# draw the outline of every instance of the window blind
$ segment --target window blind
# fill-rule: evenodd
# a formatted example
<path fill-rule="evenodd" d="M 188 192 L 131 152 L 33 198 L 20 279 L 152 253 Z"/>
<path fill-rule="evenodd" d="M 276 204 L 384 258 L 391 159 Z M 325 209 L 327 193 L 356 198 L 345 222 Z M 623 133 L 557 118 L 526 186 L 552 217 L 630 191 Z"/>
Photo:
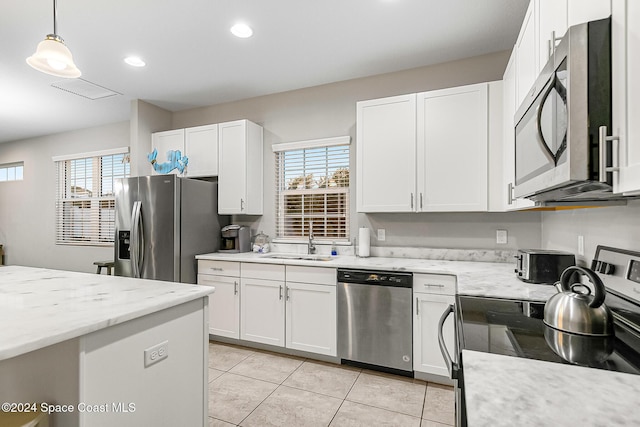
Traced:
<path fill-rule="evenodd" d="M 315 146 L 307 148 L 285 150 L 276 152 L 276 238 L 285 239 L 307 239 L 311 230 L 315 239 L 331 241 L 349 241 L 349 145 L 332 145 L 321 147 Z"/>
<path fill-rule="evenodd" d="M 130 176 L 130 167 L 126 153 L 114 154 L 56 161 L 57 176 L 56 185 L 56 244 L 90 245 L 100 246 L 113 244 L 115 231 L 115 204 L 114 183 L 116 178 L 125 178 Z"/>

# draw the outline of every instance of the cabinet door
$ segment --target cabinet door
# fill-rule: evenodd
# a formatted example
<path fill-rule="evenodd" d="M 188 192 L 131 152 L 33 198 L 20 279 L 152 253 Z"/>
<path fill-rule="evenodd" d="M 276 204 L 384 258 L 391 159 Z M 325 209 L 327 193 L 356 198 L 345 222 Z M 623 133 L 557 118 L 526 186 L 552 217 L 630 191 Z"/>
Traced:
<path fill-rule="evenodd" d="M 637 53 L 640 49 L 640 3 L 633 0 L 612 0 L 612 85 L 613 129 L 607 133 L 619 136 L 619 158 L 620 174 L 614 174 L 614 192 L 635 195 L 640 194 L 640 122 L 638 118 L 640 114 L 640 58 Z"/>
<path fill-rule="evenodd" d="M 215 292 L 209 295 L 209 334 L 238 339 L 240 336 L 239 332 L 240 318 L 240 302 L 239 289 L 240 281 L 238 277 L 215 276 L 199 274 L 197 281 L 199 285 L 210 286 L 215 287 Z"/>
<path fill-rule="evenodd" d="M 283 347 L 285 347 L 285 313 L 284 290 L 284 282 L 257 279 L 241 278 L 241 328 L 240 339 Z"/>
<path fill-rule="evenodd" d="M 410 212 L 415 210 L 416 156 L 416 94 L 406 95 L 367 101 L 357 102 L 357 126 L 356 149 L 357 177 L 356 182 L 357 212 Z"/>
<path fill-rule="evenodd" d="M 164 163 L 168 161 L 167 153 L 170 151 L 174 151 L 179 150 L 184 156 L 185 150 L 185 136 L 184 129 L 175 130 L 152 133 L 152 145 L 151 149 L 157 149 L 157 157 L 156 161 L 160 164 Z M 178 169 L 173 169 L 169 174 L 179 174 Z M 155 175 L 159 174 L 153 169 L 152 174 Z"/>
<path fill-rule="evenodd" d="M 218 210 L 219 214 L 235 214 L 244 213 L 246 198 L 246 158 L 247 154 L 246 143 L 246 123 L 243 121 L 232 122 L 219 124 L 219 167 Z"/>
<path fill-rule="evenodd" d="M 189 161 L 187 169 L 187 174 L 189 177 L 218 176 L 218 124 L 209 125 L 189 128 L 185 129 L 185 152 L 188 157 Z"/>
<path fill-rule="evenodd" d="M 568 4 L 567 12 L 568 26 L 572 26 L 578 24 L 594 20 L 606 18 L 611 15 L 611 0 L 567 0 L 567 6 Z"/>
<path fill-rule="evenodd" d="M 413 323 L 414 333 L 413 343 L 414 351 L 414 370 L 431 374 L 450 377 L 438 343 L 438 323 L 441 316 L 450 304 L 454 304 L 455 296 L 414 293 L 414 300 L 415 306 Z M 453 316 L 449 316 L 444 325 L 443 334 L 447 348 L 450 354 L 454 354 L 454 335 Z"/>
<path fill-rule="evenodd" d="M 523 209 L 534 206 L 534 202 L 527 199 L 518 198 L 514 199 L 515 179 L 515 126 L 514 117 L 517 108 L 516 101 L 516 79 L 515 56 L 515 49 L 506 67 L 503 79 L 503 106 L 504 122 L 503 138 L 504 184 L 503 191 L 506 196 L 505 201 L 505 210 L 509 211 Z"/>
<path fill-rule="evenodd" d="M 541 71 L 547 63 L 557 44 L 556 40 L 564 36 L 567 30 L 567 0 L 536 0 L 537 9 L 538 35 L 538 50 L 539 54 L 538 63 L 538 70 Z"/>
<path fill-rule="evenodd" d="M 287 282 L 286 297 L 286 347 L 294 349 L 332 356 L 337 356 L 336 305 L 336 286 L 296 283 Z"/>
<path fill-rule="evenodd" d="M 427 92 L 418 94 L 418 157 L 418 189 L 417 206 L 419 211 L 487 211 L 487 134 L 488 130 L 487 83 Z"/>
<path fill-rule="evenodd" d="M 516 44 L 516 105 L 521 105 L 530 92 L 535 81 L 539 74 L 537 41 L 535 23 L 534 2 L 531 1 L 524 18 L 523 22 Z"/>

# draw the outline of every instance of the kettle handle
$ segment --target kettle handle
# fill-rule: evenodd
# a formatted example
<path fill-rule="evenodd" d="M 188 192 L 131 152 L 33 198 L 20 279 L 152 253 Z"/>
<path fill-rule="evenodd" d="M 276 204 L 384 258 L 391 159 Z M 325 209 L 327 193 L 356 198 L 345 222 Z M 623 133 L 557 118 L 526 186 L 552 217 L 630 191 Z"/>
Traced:
<path fill-rule="evenodd" d="M 593 300 L 589 303 L 589 307 L 596 308 L 602 305 L 605 299 L 606 293 L 605 287 L 603 283 L 596 273 L 591 270 L 590 269 L 578 266 L 570 266 L 563 271 L 560 278 L 560 284 L 564 292 L 572 292 L 571 285 L 569 282 L 574 273 L 577 272 L 587 276 L 593 285 L 595 290 Z"/>

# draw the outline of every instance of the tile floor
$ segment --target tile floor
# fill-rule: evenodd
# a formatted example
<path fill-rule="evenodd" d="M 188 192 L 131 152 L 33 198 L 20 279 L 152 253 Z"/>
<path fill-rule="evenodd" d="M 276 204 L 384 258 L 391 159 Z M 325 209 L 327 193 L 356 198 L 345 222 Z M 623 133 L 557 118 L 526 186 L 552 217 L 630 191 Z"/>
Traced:
<path fill-rule="evenodd" d="M 371 371 L 225 344 L 209 342 L 209 426 L 285 426 L 289 427 L 308 426 L 395 426 L 442 427 L 454 424 L 454 395 L 452 387 Z"/>

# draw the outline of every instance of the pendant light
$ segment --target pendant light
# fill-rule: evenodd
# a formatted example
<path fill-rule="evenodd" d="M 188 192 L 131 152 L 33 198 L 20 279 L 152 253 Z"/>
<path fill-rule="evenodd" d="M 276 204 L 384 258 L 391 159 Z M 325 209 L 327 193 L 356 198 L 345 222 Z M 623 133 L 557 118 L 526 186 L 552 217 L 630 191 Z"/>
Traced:
<path fill-rule="evenodd" d="M 36 51 L 33 55 L 27 58 L 26 61 L 30 66 L 39 71 L 55 76 L 67 78 L 76 78 L 81 76 L 81 72 L 74 63 L 71 52 L 66 46 L 62 38 L 56 34 L 57 27 L 56 23 L 57 17 L 57 1 L 53 0 L 53 34 L 48 34 L 45 39 L 38 44 Z"/>

